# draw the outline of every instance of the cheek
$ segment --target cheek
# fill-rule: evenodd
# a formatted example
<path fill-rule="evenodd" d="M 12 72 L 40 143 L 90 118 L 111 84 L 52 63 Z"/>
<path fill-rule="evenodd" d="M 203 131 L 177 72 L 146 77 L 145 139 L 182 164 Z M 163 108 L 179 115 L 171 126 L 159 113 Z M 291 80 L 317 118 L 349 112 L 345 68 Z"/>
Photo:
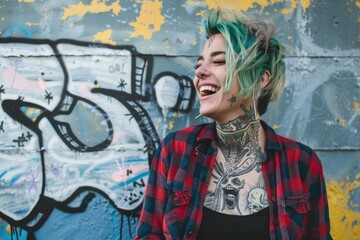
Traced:
<path fill-rule="evenodd" d="M 199 81 L 199 80 L 196 76 L 193 80 L 193 84 L 195 88 L 196 92 L 197 90 L 198 92 L 197 85 Z"/>
<path fill-rule="evenodd" d="M 196 86 L 198 81 L 197 77 L 195 76 L 193 80 L 194 87 L 195 86 Z"/>
<path fill-rule="evenodd" d="M 226 77 L 226 68 L 224 67 L 220 69 L 219 69 L 216 74 L 217 75 L 217 79 L 221 82 L 222 85 L 225 81 Z"/>

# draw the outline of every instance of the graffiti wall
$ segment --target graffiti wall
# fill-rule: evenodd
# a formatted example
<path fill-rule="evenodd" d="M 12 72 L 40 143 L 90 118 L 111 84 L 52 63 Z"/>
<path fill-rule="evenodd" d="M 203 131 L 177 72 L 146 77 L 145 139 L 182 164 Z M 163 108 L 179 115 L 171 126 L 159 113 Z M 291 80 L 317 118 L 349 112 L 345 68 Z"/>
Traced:
<path fill-rule="evenodd" d="M 323 163 L 329 196 L 332 233 L 335 239 L 360 239 L 360 174 L 359 170 L 360 154 L 360 35 L 358 14 L 360 6 L 359 1 L 349 0 L 317 1 L 311 0 L 222 1 L 192 0 L 171 1 L 167 0 L 72 0 L 66 1 L 46 0 L 1 0 L 0 6 L 0 239 L 133 239 L 148 175 L 148 170 L 153 152 L 167 133 L 189 125 L 210 121 L 205 118 L 194 119 L 198 114 L 199 104 L 192 85 L 193 67 L 205 39 L 202 18 L 205 10 L 226 4 L 272 18 L 278 26 L 278 36 L 290 49 L 287 60 L 286 87 L 279 101 L 271 105 L 264 118 L 279 133 L 309 145 L 317 151 Z"/>

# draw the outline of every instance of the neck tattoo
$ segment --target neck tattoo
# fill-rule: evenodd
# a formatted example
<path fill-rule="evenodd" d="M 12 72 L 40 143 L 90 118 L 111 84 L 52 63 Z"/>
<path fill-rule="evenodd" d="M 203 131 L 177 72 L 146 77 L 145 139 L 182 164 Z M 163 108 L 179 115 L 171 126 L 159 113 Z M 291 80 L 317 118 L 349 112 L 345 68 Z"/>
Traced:
<path fill-rule="evenodd" d="M 264 161 L 264 155 L 262 152 L 258 135 L 261 124 L 260 125 L 260 120 L 256 119 L 255 112 L 251 106 L 248 111 L 242 103 L 241 107 L 245 113 L 245 114 L 225 124 L 217 124 L 217 128 L 218 144 L 220 149 L 224 155 L 225 159 L 226 168 L 230 169 L 239 168 L 239 161 L 244 159 L 253 159 L 259 169 L 259 165 Z M 243 167 L 245 171 L 245 166 L 243 166 Z"/>
<path fill-rule="evenodd" d="M 241 107 L 245 114 L 225 124 L 217 124 L 217 128 L 218 146 L 224 157 L 224 161 L 215 161 L 210 183 L 213 187 L 208 190 L 204 205 L 216 211 L 236 215 L 246 215 L 254 213 L 268 206 L 268 202 L 265 188 L 265 184 L 262 173 L 261 164 L 265 158 L 259 140 L 260 121 L 256 118 L 255 111 L 251 106 L 249 110 L 242 104 Z"/>

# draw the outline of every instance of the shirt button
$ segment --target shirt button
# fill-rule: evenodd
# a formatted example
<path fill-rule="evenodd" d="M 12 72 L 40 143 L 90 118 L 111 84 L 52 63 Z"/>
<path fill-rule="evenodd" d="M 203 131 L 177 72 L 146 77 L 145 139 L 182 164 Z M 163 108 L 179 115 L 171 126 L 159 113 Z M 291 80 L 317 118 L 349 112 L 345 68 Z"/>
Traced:
<path fill-rule="evenodd" d="M 194 231 L 190 230 L 187 235 L 190 236 L 193 232 Z"/>
<path fill-rule="evenodd" d="M 178 201 L 178 197 L 174 197 L 173 201 L 174 200 L 176 203 Z"/>

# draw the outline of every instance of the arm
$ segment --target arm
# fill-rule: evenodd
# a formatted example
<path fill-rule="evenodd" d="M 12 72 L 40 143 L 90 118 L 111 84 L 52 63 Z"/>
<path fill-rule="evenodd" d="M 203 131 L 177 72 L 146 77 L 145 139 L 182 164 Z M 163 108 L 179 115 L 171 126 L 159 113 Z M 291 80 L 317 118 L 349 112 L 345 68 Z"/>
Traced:
<path fill-rule="evenodd" d="M 162 144 L 157 150 L 154 155 L 149 172 L 149 177 L 144 198 L 143 207 L 140 216 L 139 222 L 137 227 L 137 231 L 135 239 L 163 239 L 163 222 L 164 210 L 167 199 L 166 188 L 165 190 L 166 178 L 166 171 L 165 160 L 167 156 L 166 150 Z"/>
<path fill-rule="evenodd" d="M 309 191 L 310 211 L 308 215 L 307 239 L 332 239 L 330 233 L 330 229 L 329 210 L 326 191 L 326 187 L 321 163 L 317 156 L 314 151 L 309 167 L 309 172 L 308 176 L 309 180 Z"/>

